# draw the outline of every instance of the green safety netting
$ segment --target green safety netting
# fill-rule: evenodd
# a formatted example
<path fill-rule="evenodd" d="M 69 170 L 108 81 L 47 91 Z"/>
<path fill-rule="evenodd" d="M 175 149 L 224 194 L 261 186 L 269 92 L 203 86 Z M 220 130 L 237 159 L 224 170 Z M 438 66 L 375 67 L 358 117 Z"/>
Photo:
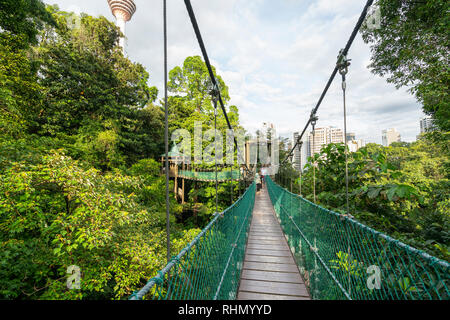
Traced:
<path fill-rule="evenodd" d="M 188 179 L 196 180 L 215 181 L 216 177 L 215 171 L 207 171 L 203 172 L 199 171 L 179 170 L 178 173 L 179 177 L 182 177 Z M 219 181 L 224 181 L 228 180 L 232 177 L 233 180 L 238 180 L 244 178 L 240 174 L 239 170 L 229 170 L 227 171 L 218 171 L 217 173 L 217 177 Z"/>
<path fill-rule="evenodd" d="M 199 233 L 196 238 L 175 257 L 171 260 L 165 268 L 159 272 L 157 276 L 151 279 L 140 291 L 133 293 L 129 299 L 134 300 L 146 299 L 169 300 L 231 300 L 236 298 L 237 291 L 243 263 L 247 239 L 255 197 L 255 183 L 253 183 L 241 197 L 230 207 L 221 213 L 215 215 L 211 222 Z"/>
<path fill-rule="evenodd" d="M 353 299 L 357 300 L 396 299 L 434 299 L 449 300 L 449 263 L 431 256 L 349 218 L 316 205 L 282 188 L 267 177 L 268 191 L 278 217 L 298 266 L 313 299 Z"/>

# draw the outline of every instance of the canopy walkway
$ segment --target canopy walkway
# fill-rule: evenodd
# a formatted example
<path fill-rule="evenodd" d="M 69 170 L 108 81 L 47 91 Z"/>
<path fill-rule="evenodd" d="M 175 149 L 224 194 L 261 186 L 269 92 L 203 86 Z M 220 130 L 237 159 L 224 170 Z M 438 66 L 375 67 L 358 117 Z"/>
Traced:
<path fill-rule="evenodd" d="M 166 220 L 168 264 L 141 289 L 130 296 L 132 300 L 151 299 L 174 300 L 217 300 L 278 298 L 295 299 L 404 300 L 449 299 L 449 264 L 355 221 L 349 214 L 348 169 L 348 150 L 345 151 L 347 216 L 327 210 L 284 189 L 267 177 L 267 191 L 263 189 L 256 197 L 256 186 L 253 182 L 245 193 L 230 207 L 221 213 L 216 212 L 212 220 L 189 245 L 170 260 L 169 191 L 168 104 L 167 53 L 167 18 L 166 1 L 164 1 L 164 59 L 165 81 L 165 153 L 164 157 L 166 180 Z M 281 164 L 286 163 L 296 148 L 302 146 L 302 137 L 311 124 L 313 135 L 318 120 L 317 112 L 334 79 L 338 73 L 342 76 L 344 123 L 344 145 L 347 145 L 346 112 L 346 75 L 351 62 L 346 56 L 374 0 L 368 0 L 344 48 L 340 50 L 335 67 L 301 134 Z M 211 80 L 211 98 L 214 108 L 214 131 L 217 132 L 217 108 L 221 108 L 228 128 L 233 131 L 190 1 L 184 0 L 196 36 Z M 182 171 L 182 177 L 216 182 L 216 208 L 217 212 L 219 172 L 216 158 L 214 172 L 200 172 Z M 221 181 L 235 179 L 235 173 L 224 172 Z M 253 176 L 246 164 L 246 181 Z M 234 142 L 239 155 L 239 146 L 235 137 Z"/>
<path fill-rule="evenodd" d="M 224 212 L 216 214 L 212 220 L 189 245 L 185 248 L 162 270 L 140 290 L 132 295 L 130 299 L 220 300 L 277 298 L 308 299 L 400 300 L 449 299 L 449 264 L 340 214 L 327 210 L 285 190 L 267 177 L 267 189 L 273 208 L 268 202 L 265 189 L 255 198 L 256 189 L 254 183 L 249 187 L 242 197 Z M 285 237 L 290 251 L 286 250 Z"/>
<path fill-rule="evenodd" d="M 266 188 L 263 188 L 257 195 L 248 238 L 246 251 L 238 294 L 238 300 L 301 300 L 310 299 L 308 292 L 282 231 L 271 202 Z"/>
<path fill-rule="evenodd" d="M 197 181 L 214 182 L 216 181 L 215 171 L 200 171 L 182 170 L 178 170 L 178 177 L 184 179 Z M 239 170 L 230 170 L 226 171 L 217 171 L 217 181 L 221 182 L 233 180 L 234 181 L 238 181 L 243 179 L 243 176 L 241 175 Z"/>

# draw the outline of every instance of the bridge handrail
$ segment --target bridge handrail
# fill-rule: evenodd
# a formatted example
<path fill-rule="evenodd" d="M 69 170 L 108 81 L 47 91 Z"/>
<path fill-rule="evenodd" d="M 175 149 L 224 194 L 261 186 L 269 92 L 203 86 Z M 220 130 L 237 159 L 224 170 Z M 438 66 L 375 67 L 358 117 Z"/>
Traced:
<path fill-rule="evenodd" d="M 184 178 L 189 179 L 208 180 L 215 180 L 215 171 L 199 171 L 185 170 L 183 169 L 178 171 L 178 176 Z M 224 171 L 220 171 L 216 174 L 218 174 L 218 180 L 222 181 L 227 180 L 231 178 L 234 180 L 238 180 L 239 178 L 239 170 L 228 171 L 226 170 Z M 243 176 L 241 175 L 240 179 L 242 180 Z"/>
<path fill-rule="evenodd" d="M 187 254 L 192 252 L 205 236 L 208 232 L 212 232 L 213 227 L 217 225 L 219 221 L 229 218 L 234 209 L 238 209 L 242 203 L 247 204 L 245 212 L 241 212 L 239 217 L 241 221 L 239 232 L 236 237 L 232 242 L 231 251 L 227 257 L 227 262 L 220 276 L 220 281 L 213 293 L 212 290 L 208 298 L 213 299 L 217 299 L 221 297 L 221 290 L 224 279 L 229 269 L 230 262 L 234 253 L 243 230 L 249 226 L 249 217 L 253 209 L 256 185 L 254 182 L 235 203 L 220 213 L 215 213 L 213 218 L 208 224 L 177 256 L 173 257 L 169 263 L 152 278 L 138 291 L 133 293 L 129 298 L 131 300 L 141 300 L 154 289 L 158 286 L 162 289 L 164 282 L 168 280 L 164 278 L 169 276 L 172 268 L 180 266 L 180 262 Z M 170 299 L 169 294 L 161 292 L 153 292 L 153 298 L 164 299 Z M 167 290 L 172 292 L 176 289 L 170 287 Z M 192 299 L 190 293 L 184 298 Z M 184 288 L 177 288 L 176 291 L 181 290 L 183 292 Z M 243 251 L 240 254 L 243 261 Z M 234 263 L 237 263 L 239 259 L 235 259 Z M 242 251 L 242 244 L 239 249 Z M 186 285 L 183 283 L 180 287 Z M 219 233 L 220 229 L 215 232 Z M 177 279 L 180 275 L 176 275 Z M 189 285 L 191 283 L 188 278 Z M 237 289 L 237 287 L 232 289 Z"/>
<path fill-rule="evenodd" d="M 313 298 L 320 299 L 334 298 L 359 299 L 449 299 L 449 270 L 450 264 L 367 226 L 355 220 L 319 206 L 287 190 L 276 184 L 268 176 L 267 184 L 271 200 L 295 257 L 304 277 L 308 278 L 310 290 Z M 362 275 L 365 267 L 369 265 L 377 267 L 377 263 L 384 263 L 379 267 L 381 285 L 376 290 L 367 288 L 371 274 L 366 280 Z M 307 245 L 302 244 L 300 237 L 305 241 Z M 328 274 L 327 279 L 320 275 Z"/>
<path fill-rule="evenodd" d="M 421 256 L 425 259 L 431 259 L 433 264 L 435 263 L 439 264 L 445 268 L 450 268 L 450 264 L 447 262 L 431 255 L 423 251 L 413 247 L 389 236 L 382 232 L 376 230 L 353 219 L 333 211 L 320 206 L 304 198 L 297 194 L 295 194 L 284 188 L 283 189 L 285 192 L 315 207 L 328 213 L 336 216 L 343 220 L 356 225 L 360 228 L 365 229 L 370 232 L 376 235 L 381 237 L 390 242 L 394 243 L 399 246 L 416 254 Z"/>

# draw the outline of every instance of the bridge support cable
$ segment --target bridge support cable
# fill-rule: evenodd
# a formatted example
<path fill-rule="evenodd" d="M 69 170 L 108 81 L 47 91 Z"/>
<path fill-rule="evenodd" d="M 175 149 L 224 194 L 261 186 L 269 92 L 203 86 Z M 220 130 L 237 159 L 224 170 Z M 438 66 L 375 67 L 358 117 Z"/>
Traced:
<path fill-rule="evenodd" d="M 230 206 L 233 202 L 233 193 L 234 189 L 233 182 L 233 165 L 230 165 L 230 185 L 231 199 Z"/>
<path fill-rule="evenodd" d="M 217 100 L 220 93 L 218 93 L 219 91 L 216 86 L 211 93 L 213 101 L 214 107 L 214 146 L 215 150 L 214 154 L 215 162 L 215 202 L 216 208 L 215 212 L 217 215 L 218 211 L 218 177 L 217 156 Z"/>
<path fill-rule="evenodd" d="M 212 84 L 214 88 L 219 88 L 218 84 L 213 72 L 207 52 L 201 34 L 190 0 L 184 0 L 191 22 L 199 44 L 205 63 L 207 67 Z M 224 103 L 219 90 L 218 91 L 218 101 L 220 105 L 229 129 L 233 131 L 233 128 L 227 114 Z M 240 153 L 242 156 L 240 149 L 235 136 L 234 139 L 234 144 L 235 144 L 238 156 L 238 158 Z M 244 164 L 247 174 L 251 172 L 250 171 L 246 164 Z"/>
<path fill-rule="evenodd" d="M 312 150 L 312 155 L 314 160 L 312 166 L 313 164 L 313 200 L 315 204 L 316 202 L 316 170 L 315 151 L 315 128 L 318 118 L 317 116 L 313 116 L 311 121 L 313 137 Z"/>
<path fill-rule="evenodd" d="M 348 192 L 349 188 L 348 169 L 348 149 L 347 142 L 348 144 L 347 133 L 347 122 L 346 99 L 346 75 L 348 72 L 348 68 L 350 64 L 351 59 L 347 59 L 347 56 L 342 54 L 342 50 L 339 54 L 338 59 L 337 66 L 342 77 L 343 104 L 344 129 L 344 134 L 345 156 L 345 174 L 346 196 L 346 214 L 348 215 L 350 214 L 349 207 L 349 196 Z"/>
<path fill-rule="evenodd" d="M 299 141 L 299 148 L 300 160 L 299 181 L 299 194 L 301 197 L 302 193 L 302 162 L 301 158 L 303 143 L 303 141 Z"/>
<path fill-rule="evenodd" d="M 175 257 L 140 289 L 132 294 L 128 299 L 135 300 L 149 299 L 160 300 L 211 300 L 216 299 L 223 300 L 234 299 L 236 296 L 245 253 L 245 246 L 255 200 L 255 192 L 256 186 L 254 181 L 240 198 L 231 206 L 222 212 L 214 215 L 212 219 L 204 229 Z"/>
<path fill-rule="evenodd" d="M 282 161 L 280 166 L 282 166 L 292 154 L 298 144 L 298 141 L 301 140 L 307 129 L 311 123 L 312 119 L 316 114 L 335 77 L 338 72 L 338 66 L 336 65 L 317 103 L 315 107 L 312 109 L 310 118 L 307 122 L 303 130 L 299 136 L 299 138 L 284 160 Z M 363 23 L 366 18 L 369 8 L 373 4 L 373 0 L 368 0 L 352 32 L 348 41 L 347 42 L 345 47 L 341 51 L 342 56 L 346 56 L 357 34 Z"/>
<path fill-rule="evenodd" d="M 328 300 L 342 299 L 365 300 L 450 300 L 450 264 L 390 237 L 348 217 L 321 207 L 277 185 L 268 176 L 267 186 L 271 200 L 296 262 L 313 299 Z M 352 255 L 348 260 L 347 251 L 351 243 Z M 320 281 L 316 281 L 311 276 L 318 276 Z"/>
<path fill-rule="evenodd" d="M 349 207 L 349 188 L 348 165 L 348 160 L 347 121 L 346 98 L 346 75 L 348 72 L 348 68 L 350 65 L 350 59 L 347 59 L 347 56 L 342 54 L 340 51 L 338 58 L 337 66 L 342 77 L 343 104 L 344 131 L 344 148 L 345 160 L 345 179 L 346 201 L 346 216 L 351 218 Z M 349 234 L 350 234 L 350 230 L 346 232 L 347 242 L 348 240 L 347 249 L 347 264 L 350 265 L 351 263 L 351 246 Z M 348 287 L 349 293 L 351 296 L 351 278 L 350 267 L 348 273 Z"/>
<path fill-rule="evenodd" d="M 170 211 L 169 188 L 169 161 L 168 157 L 169 151 L 168 112 L 168 88 L 167 83 L 168 83 L 167 50 L 167 5 L 166 0 L 163 0 L 163 22 L 164 44 L 164 89 L 165 95 L 164 99 L 165 109 L 165 175 L 165 190 L 166 212 L 166 229 L 167 237 L 166 235 L 167 247 L 167 262 L 169 262 L 171 257 L 170 250 Z"/>

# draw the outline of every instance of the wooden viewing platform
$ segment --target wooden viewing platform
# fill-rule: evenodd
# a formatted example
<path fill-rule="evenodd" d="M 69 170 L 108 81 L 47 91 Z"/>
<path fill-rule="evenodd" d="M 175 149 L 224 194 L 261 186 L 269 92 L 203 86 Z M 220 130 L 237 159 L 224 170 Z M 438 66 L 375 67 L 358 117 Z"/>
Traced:
<path fill-rule="evenodd" d="M 266 186 L 257 193 L 252 218 L 245 256 L 242 274 L 238 291 L 238 300 L 310 300 L 309 294 L 288 246 L 287 242 L 278 221 L 267 191 Z"/>

